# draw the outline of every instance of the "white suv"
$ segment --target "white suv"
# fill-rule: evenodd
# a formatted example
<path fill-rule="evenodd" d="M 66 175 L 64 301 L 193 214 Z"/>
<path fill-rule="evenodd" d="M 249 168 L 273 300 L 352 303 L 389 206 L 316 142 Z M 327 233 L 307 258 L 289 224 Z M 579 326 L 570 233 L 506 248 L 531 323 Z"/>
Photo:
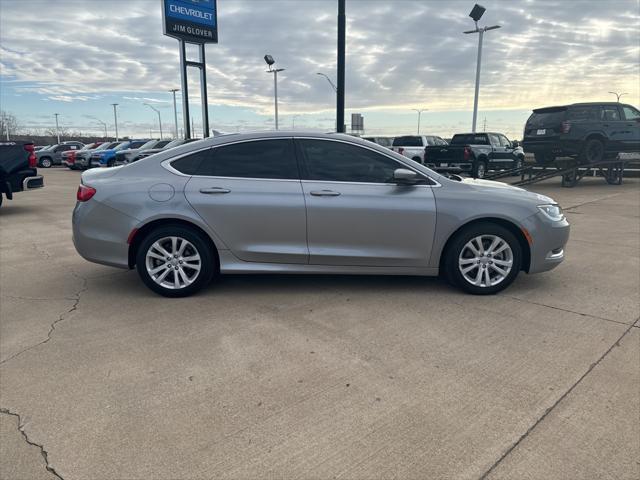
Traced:
<path fill-rule="evenodd" d="M 431 135 L 410 135 L 408 136 L 401 136 L 395 137 L 392 147 L 393 151 L 398 153 L 415 161 L 423 164 L 424 162 L 425 146 L 445 146 L 449 144 L 440 137 Z"/>

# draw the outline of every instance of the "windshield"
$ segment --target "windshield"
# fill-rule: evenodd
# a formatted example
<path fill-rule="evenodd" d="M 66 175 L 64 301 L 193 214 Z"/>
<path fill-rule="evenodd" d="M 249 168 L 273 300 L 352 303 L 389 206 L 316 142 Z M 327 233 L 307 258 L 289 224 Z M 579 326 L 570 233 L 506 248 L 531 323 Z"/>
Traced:
<path fill-rule="evenodd" d="M 175 139 L 167 144 L 164 148 L 168 149 L 177 146 L 182 145 L 180 144 L 184 143 L 184 140 L 180 139 Z"/>
<path fill-rule="evenodd" d="M 157 140 L 151 140 L 144 143 L 140 148 L 139 146 L 139 150 L 146 150 L 154 147 L 158 142 Z"/>
<path fill-rule="evenodd" d="M 56 145 L 50 145 L 48 146 L 47 146 L 41 149 L 40 151 L 48 151 L 53 149 Z"/>
<path fill-rule="evenodd" d="M 488 139 L 486 134 L 455 134 L 450 143 L 452 145 L 489 145 Z"/>
<path fill-rule="evenodd" d="M 129 141 L 125 142 L 122 142 L 113 148 L 114 151 L 118 151 L 123 149 L 128 148 L 131 142 L 127 142 Z"/>

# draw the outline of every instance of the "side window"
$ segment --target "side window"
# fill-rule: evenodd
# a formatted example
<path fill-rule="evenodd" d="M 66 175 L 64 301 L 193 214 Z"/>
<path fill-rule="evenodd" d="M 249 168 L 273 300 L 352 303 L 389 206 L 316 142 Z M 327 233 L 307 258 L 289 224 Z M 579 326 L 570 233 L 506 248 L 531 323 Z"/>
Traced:
<path fill-rule="evenodd" d="M 213 176 L 246 178 L 299 179 L 297 162 L 293 150 L 292 139 L 278 139 L 276 140 L 264 140 L 248 141 L 225 146 L 215 147 L 209 151 L 200 164 L 196 174 L 202 176 Z"/>
<path fill-rule="evenodd" d="M 375 183 L 390 183 L 393 179 L 393 171 L 403 166 L 392 159 L 362 147 L 334 141 L 316 140 L 300 140 L 299 142 L 305 158 L 307 171 L 306 180 Z"/>
<path fill-rule="evenodd" d="M 605 121 L 615 121 L 620 120 L 619 109 L 615 106 L 603 106 L 601 109 L 601 115 L 600 120 Z"/>
<path fill-rule="evenodd" d="M 67 145 L 61 145 L 55 148 L 55 153 L 64 152 L 62 151 L 67 151 L 69 148 L 69 146 Z"/>
<path fill-rule="evenodd" d="M 640 112 L 634 108 L 629 106 L 623 106 L 622 108 L 624 113 L 625 119 L 628 120 L 635 120 L 640 118 Z"/>
<path fill-rule="evenodd" d="M 574 121 L 592 121 L 597 119 L 598 107 L 590 106 L 577 106 L 575 107 L 571 107 L 568 111 L 568 119 Z"/>
<path fill-rule="evenodd" d="M 511 143 L 507 138 L 507 137 L 503 135 L 499 135 L 501 146 L 511 148 Z"/>
<path fill-rule="evenodd" d="M 490 141 L 490 142 L 493 147 L 497 147 L 501 146 L 500 140 L 498 136 L 494 134 L 488 134 Z"/>
<path fill-rule="evenodd" d="M 447 144 L 443 139 L 439 137 L 435 137 L 435 144 L 439 146 L 446 146 Z"/>

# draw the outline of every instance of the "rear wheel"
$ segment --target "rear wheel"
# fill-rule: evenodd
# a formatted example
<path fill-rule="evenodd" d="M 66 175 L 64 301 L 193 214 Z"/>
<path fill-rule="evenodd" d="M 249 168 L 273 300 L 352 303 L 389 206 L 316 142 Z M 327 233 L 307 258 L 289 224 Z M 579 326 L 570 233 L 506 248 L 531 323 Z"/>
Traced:
<path fill-rule="evenodd" d="M 521 269 L 522 253 L 519 242 L 511 232 L 502 226 L 491 223 L 481 223 L 471 226 L 456 234 L 447 250 L 444 264 L 446 277 L 455 285 L 464 291 L 472 294 L 481 295 L 495 294 L 508 287 L 514 280 Z"/>
<path fill-rule="evenodd" d="M 538 153 L 534 153 L 534 157 L 537 164 L 542 165 L 546 164 L 551 163 L 555 160 L 555 156 L 553 154 L 546 152 L 536 152 Z"/>
<path fill-rule="evenodd" d="M 477 161 L 474 168 L 474 173 L 473 171 L 474 178 L 476 178 L 483 179 L 486 174 L 487 168 L 487 164 L 484 160 L 481 160 Z"/>
<path fill-rule="evenodd" d="M 168 297 L 186 297 L 196 292 L 209 284 L 217 267 L 215 254 L 211 250 L 209 242 L 196 230 L 180 225 L 158 227 L 149 233 L 142 241 L 138 249 L 136 257 L 136 264 L 137 270 L 142 280 L 150 289 L 159 294 Z"/>
<path fill-rule="evenodd" d="M 605 155 L 605 147 L 603 142 L 598 139 L 593 138 L 588 140 L 583 149 L 582 153 L 579 158 L 582 163 L 595 163 L 599 162 L 603 160 Z"/>
<path fill-rule="evenodd" d="M 45 157 L 40 159 L 40 166 L 44 168 L 50 168 L 52 165 L 52 161 L 49 157 Z"/>
<path fill-rule="evenodd" d="M 416 156 L 412 158 L 412 160 L 418 163 L 423 163 L 422 159 L 419 157 Z"/>

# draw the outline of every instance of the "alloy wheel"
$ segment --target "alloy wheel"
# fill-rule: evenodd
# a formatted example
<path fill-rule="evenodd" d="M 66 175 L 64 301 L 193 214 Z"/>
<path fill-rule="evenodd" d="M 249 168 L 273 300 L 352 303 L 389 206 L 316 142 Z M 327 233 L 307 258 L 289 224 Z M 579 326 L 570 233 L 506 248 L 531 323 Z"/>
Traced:
<path fill-rule="evenodd" d="M 513 253 L 509 243 L 499 236 L 493 235 L 480 235 L 473 238 L 465 244 L 460 253 L 458 260 L 458 268 L 464 279 L 471 284 L 478 287 L 492 287 L 497 285 L 506 279 L 513 267 Z"/>
<path fill-rule="evenodd" d="M 192 284 L 200 274 L 202 266 L 202 260 L 196 247 L 186 239 L 176 236 L 162 237 L 153 243 L 146 252 L 145 263 L 147 272 L 154 282 L 164 288 L 178 290 L 182 289 Z"/>

